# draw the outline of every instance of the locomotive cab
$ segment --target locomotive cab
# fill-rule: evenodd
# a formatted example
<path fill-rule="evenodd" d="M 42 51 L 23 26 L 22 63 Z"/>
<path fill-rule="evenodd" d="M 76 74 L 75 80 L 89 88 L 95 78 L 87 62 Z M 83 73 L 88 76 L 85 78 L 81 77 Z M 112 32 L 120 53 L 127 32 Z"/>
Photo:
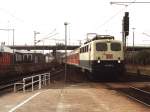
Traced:
<path fill-rule="evenodd" d="M 82 68 L 87 69 L 93 74 L 95 74 L 97 75 L 93 77 L 104 77 L 102 76 L 110 77 L 114 77 L 122 74 L 124 67 L 124 60 L 123 43 L 120 41 L 114 40 L 114 37 L 106 36 L 105 35 L 101 37 L 100 36 L 96 37 L 90 41 L 86 43 L 84 43 L 86 44 L 79 49 L 81 49 L 80 56 L 80 64 Z M 83 52 L 86 51 L 88 52 Z"/>

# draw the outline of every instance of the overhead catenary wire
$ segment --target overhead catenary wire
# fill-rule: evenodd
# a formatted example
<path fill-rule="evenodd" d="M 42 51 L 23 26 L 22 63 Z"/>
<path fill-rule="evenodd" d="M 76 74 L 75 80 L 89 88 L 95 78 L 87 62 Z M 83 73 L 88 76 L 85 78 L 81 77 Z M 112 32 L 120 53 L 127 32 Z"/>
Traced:
<path fill-rule="evenodd" d="M 30 24 L 26 21 L 21 18 L 16 16 L 15 14 L 8 10 L 3 8 L 0 8 L 0 12 L 1 11 L 13 18 L 15 18 L 13 19 L 22 23 L 24 23 L 29 26 L 34 26 L 35 28 L 36 25 L 31 24 L 33 25 Z M 48 34 L 47 35 L 47 36 L 55 32 L 56 31 L 56 27 L 53 31 Z M 10 19 L 12 18 L 9 18 L 8 20 L 10 25 Z"/>
<path fill-rule="evenodd" d="M 11 12 L 3 8 L 0 8 L 0 10 L 14 18 L 16 20 L 20 22 L 24 22 L 25 21 L 15 15 Z"/>
<path fill-rule="evenodd" d="M 48 39 L 59 34 L 60 33 L 56 33 L 47 37 L 45 37 L 37 41 L 36 43 L 39 43 L 40 42 Z"/>
<path fill-rule="evenodd" d="M 45 36 L 48 36 L 52 34 L 56 31 L 56 28 L 54 29 L 49 33 Z"/>
<path fill-rule="evenodd" d="M 112 16 L 106 20 L 106 21 L 96 28 L 98 30 L 103 27 L 116 17 L 116 16 L 126 9 L 128 8 L 126 7 L 130 7 L 129 6 L 133 4 L 131 3 L 133 3 L 137 0 L 135 0 L 133 1 L 127 5 L 128 4 L 116 4 L 119 5 L 124 5 L 125 7 L 120 10 Z M 109 3 L 112 5 L 112 2 Z"/>
<path fill-rule="evenodd" d="M 122 4 L 127 4 L 132 3 L 130 4 L 135 3 L 146 3 L 144 4 L 149 3 L 150 3 L 150 2 L 138 2 L 132 1 L 134 2 L 110 2 L 110 4 L 117 4 L 115 3 Z"/>

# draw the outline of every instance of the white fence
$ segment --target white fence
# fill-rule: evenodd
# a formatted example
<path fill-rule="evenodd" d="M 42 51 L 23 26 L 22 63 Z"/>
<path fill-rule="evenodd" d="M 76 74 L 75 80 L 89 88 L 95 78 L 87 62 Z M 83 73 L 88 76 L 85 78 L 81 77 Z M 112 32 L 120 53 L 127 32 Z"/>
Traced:
<path fill-rule="evenodd" d="M 15 83 L 14 86 L 14 92 L 16 92 L 18 90 L 23 89 L 23 93 L 24 92 L 26 91 L 26 87 L 31 86 L 32 87 L 32 91 L 34 91 L 34 87 L 35 83 L 38 83 L 38 89 L 41 89 L 42 85 L 47 86 L 45 85 L 50 84 L 50 73 L 42 73 L 44 74 L 39 74 L 37 75 L 24 78 L 23 77 L 23 82 L 21 83 Z M 22 87 L 18 89 L 17 90 L 17 85 L 22 85 Z"/>

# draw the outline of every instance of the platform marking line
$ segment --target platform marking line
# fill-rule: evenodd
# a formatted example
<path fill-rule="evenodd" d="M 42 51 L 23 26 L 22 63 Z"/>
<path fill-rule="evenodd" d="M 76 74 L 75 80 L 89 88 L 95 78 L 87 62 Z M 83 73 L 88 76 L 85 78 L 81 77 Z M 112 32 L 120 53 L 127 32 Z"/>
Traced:
<path fill-rule="evenodd" d="M 15 112 L 16 108 L 17 109 L 32 99 L 38 95 L 42 93 L 43 92 L 39 92 L 35 94 L 27 99 L 16 106 L 9 111 L 7 112 Z"/>

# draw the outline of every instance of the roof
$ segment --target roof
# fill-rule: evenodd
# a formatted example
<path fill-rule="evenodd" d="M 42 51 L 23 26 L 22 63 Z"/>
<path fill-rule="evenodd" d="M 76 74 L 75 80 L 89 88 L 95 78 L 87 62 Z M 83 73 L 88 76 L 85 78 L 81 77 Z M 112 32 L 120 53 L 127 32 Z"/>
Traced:
<path fill-rule="evenodd" d="M 13 50 L 11 48 L 4 46 L 0 46 L 0 52 L 4 52 L 13 53 Z"/>
<path fill-rule="evenodd" d="M 90 40 L 89 40 L 83 44 L 86 44 L 92 41 L 97 40 L 103 40 L 101 39 L 107 40 L 105 39 L 109 40 L 107 39 L 112 40 L 114 40 L 114 36 L 108 35 L 96 35 L 95 37 Z"/>
<path fill-rule="evenodd" d="M 0 48 L 0 52 L 2 52 L 13 53 L 13 49 L 11 49 L 11 48 L 4 45 L 1 45 Z M 35 51 L 22 50 L 18 50 L 14 49 L 14 53 L 25 53 L 29 54 L 30 53 L 35 53 L 40 54 L 43 53 L 39 51 L 33 52 Z"/>

